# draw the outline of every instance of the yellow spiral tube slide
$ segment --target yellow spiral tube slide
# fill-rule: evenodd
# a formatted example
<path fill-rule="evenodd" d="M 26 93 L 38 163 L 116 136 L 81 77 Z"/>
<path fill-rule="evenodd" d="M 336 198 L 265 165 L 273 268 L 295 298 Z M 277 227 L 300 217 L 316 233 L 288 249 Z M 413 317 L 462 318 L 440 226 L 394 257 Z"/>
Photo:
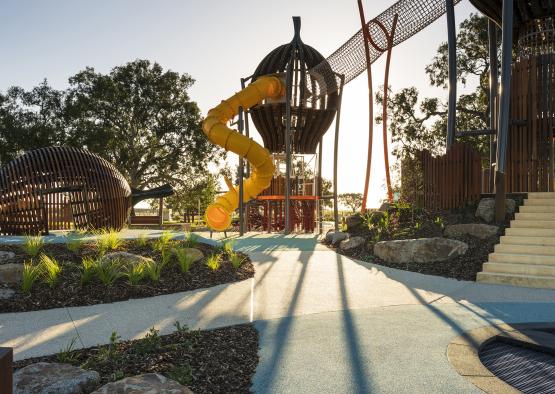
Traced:
<path fill-rule="evenodd" d="M 227 127 L 226 123 L 237 115 L 240 107 L 246 110 L 268 98 L 277 99 L 283 96 L 285 92 L 284 83 L 276 76 L 265 76 L 259 78 L 244 89 L 222 102 L 216 107 L 209 111 L 203 123 L 203 131 L 211 142 L 237 154 L 245 158 L 251 165 L 252 171 L 250 177 L 243 181 L 243 199 L 245 203 L 269 187 L 274 173 L 274 166 L 269 151 L 254 141 Z M 226 182 L 230 190 L 217 198 L 207 209 L 205 214 L 206 222 L 211 229 L 218 231 L 225 231 L 231 225 L 231 213 L 239 206 L 239 187 L 234 187 L 227 179 Z"/>

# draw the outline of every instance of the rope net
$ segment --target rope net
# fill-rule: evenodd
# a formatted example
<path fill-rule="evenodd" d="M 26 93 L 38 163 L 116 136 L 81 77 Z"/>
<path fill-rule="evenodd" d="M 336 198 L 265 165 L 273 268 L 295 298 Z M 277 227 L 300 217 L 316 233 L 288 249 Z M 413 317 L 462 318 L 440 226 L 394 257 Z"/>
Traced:
<path fill-rule="evenodd" d="M 374 62 L 388 49 L 388 36 L 392 29 L 395 16 L 397 16 L 397 22 L 393 42 L 393 46 L 400 44 L 426 27 L 443 15 L 446 11 L 445 0 L 400 0 L 366 24 L 373 44 L 369 44 L 370 64 Z M 307 72 L 307 83 L 312 99 L 317 99 L 338 90 L 340 83 L 340 76 L 344 75 L 344 83 L 348 83 L 366 70 L 366 57 L 363 31 L 362 28 L 325 60 Z M 455 5 L 461 0 L 452 0 Z"/>

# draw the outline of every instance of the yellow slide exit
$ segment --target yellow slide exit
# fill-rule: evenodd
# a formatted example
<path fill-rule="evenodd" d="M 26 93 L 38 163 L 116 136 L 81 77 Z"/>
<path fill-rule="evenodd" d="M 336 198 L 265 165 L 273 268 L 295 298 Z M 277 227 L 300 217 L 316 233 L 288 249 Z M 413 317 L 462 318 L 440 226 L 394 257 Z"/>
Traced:
<path fill-rule="evenodd" d="M 243 199 L 245 203 L 255 197 L 265 189 L 269 187 L 274 173 L 274 167 L 269 151 L 254 141 L 227 127 L 226 123 L 236 116 L 240 107 L 246 110 L 268 98 L 277 99 L 285 95 L 285 86 L 278 76 L 264 76 L 259 78 L 244 89 L 222 102 L 217 106 L 209 111 L 203 123 L 203 131 L 211 142 L 237 154 L 244 157 L 251 165 L 252 171 L 251 176 L 243 181 Z M 230 191 L 216 198 L 215 202 L 208 206 L 205 216 L 208 225 L 212 230 L 223 231 L 231 225 L 231 213 L 239 206 L 239 186 L 233 187 L 230 181 L 225 179 Z"/>

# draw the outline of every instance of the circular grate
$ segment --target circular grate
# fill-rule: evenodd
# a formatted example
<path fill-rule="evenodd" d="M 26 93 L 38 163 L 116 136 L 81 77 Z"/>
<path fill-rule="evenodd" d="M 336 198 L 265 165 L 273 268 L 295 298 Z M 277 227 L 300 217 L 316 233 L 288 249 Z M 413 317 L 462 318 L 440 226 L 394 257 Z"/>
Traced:
<path fill-rule="evenodd" d="M 543 394 L 555 394 L 555 356 L 523 347 L 507 344 L 500 341 L 493 341 L 481 349 L 479 353 L 480 362 L 499 378 L 524 393 Z"/>

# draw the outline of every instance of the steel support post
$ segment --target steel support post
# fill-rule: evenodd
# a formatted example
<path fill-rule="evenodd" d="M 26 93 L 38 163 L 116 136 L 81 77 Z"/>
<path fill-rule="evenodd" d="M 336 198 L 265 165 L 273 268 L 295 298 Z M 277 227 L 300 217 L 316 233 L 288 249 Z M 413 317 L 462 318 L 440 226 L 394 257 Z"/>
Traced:
<path fill-rule="evenodd" d="M 503 221 L 505 217 L 505 199 L 506 195 L 505 186 L 505 171 L 506 151 L 508 140 L 510 100 L 511 65 L 512 61 L 513 19 L 513 0 L 503 0 L 502 37 L 501 81 L 500 107 L 499 110 L 496 161 L 495 188 L 495 218 L 497 222 Z"/>
<path fill-rule="evenodd" d="M 284 233 L 289 235 L 290 231 L 290 192 L 291 184 L 290 180 L 291 170 L 291 161 L 292 157 L 291 150 L 291 111 L 292 89 L 293 66 L 294 58 L 288 62 L 286 73 L 286 101 L 285 105 L 286 109 L 285 151 L 286 155 L 286 165 L 285 188 L 285 205 L 284 209 L 285 213 L 285 222 Z"/>
<path fill-rule="evenodd" d="M 338 200 L 338 170 L 337 172 L 338 156 L 339 130 L 340 124 L 341 107 L 343 88 L 345 78 L 342 74 L 340 77 L 340 85 L 338 101 L 336 112 L 335 130 L 334 147 L 333 175 L 333 191 L 334 213 L 334 227 L 335 231 L 339 231 L 339 223 Z"/>
<path fill-rule="evenodd" d="M 497 49 L 497 27 L 494 21 L 489 20 L 488 23 L 489 49 L 490 70 L 489 77 L 489 126 L 490 130 L 495 130 L 494 134 L 490 135 L 490 150 L 489 159 L 490 163 L 489 180 L 489 191 L 491 194 L 494 190 L 494 186 L 496 151 L 496 138 L 497 128 L 495 123 L 495 105 L 498 92 L 498 72 Z"/>

